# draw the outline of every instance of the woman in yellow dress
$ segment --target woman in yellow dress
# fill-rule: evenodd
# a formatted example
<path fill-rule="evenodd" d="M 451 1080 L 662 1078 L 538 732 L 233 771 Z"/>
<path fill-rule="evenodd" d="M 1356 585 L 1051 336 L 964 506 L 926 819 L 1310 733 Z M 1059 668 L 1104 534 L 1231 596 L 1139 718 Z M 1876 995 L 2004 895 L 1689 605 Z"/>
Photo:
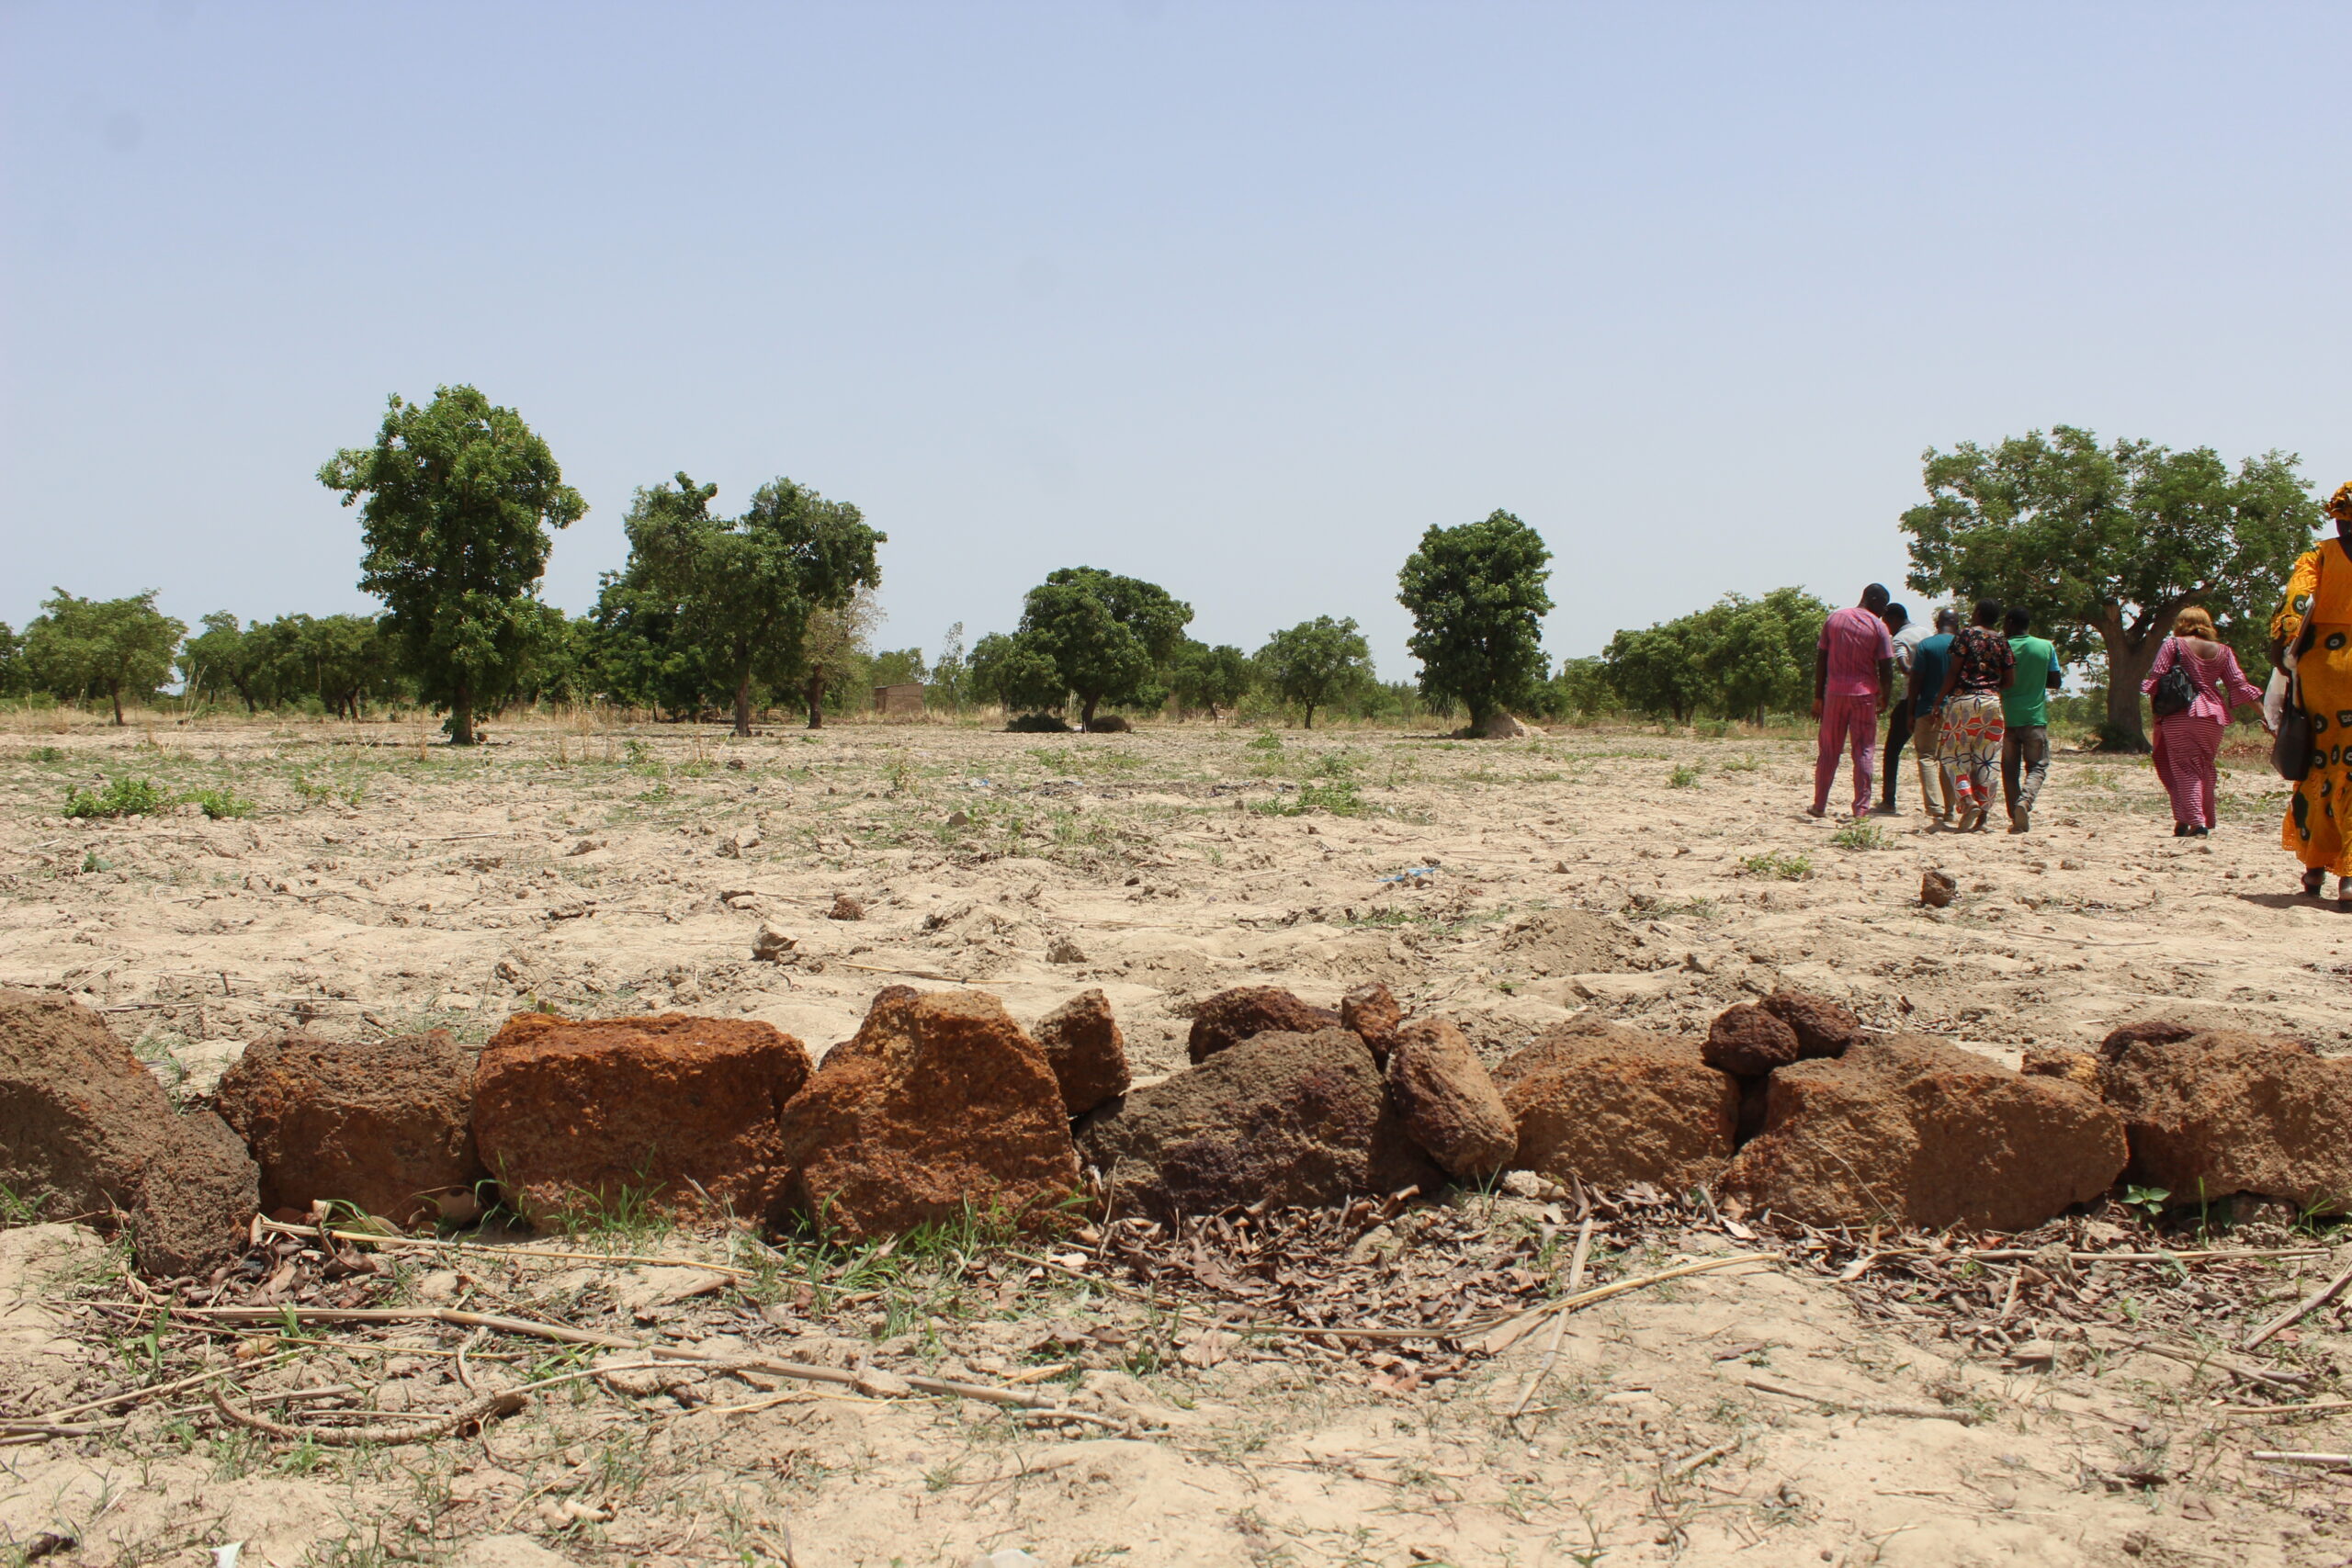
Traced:
<path fill-rule="evenodd" d="M 2338 488 L 2324 509 L 2337 525 L 2337 536 L 2300 557 L 2270 629 L 2273 662 L 2299 646 L 2305 646 L 2296 668 L 2301 709 L 2310 716 L 2313 743 L 2312 765 L 2293 793 L 2282 829 L 2282 846 L 2298 855 L 2306 869 L 2301 885 L 2306 896 L 2318 897 L 2330 872 L 2338 876 L 2338 904 L 2352 906 L 2352 482 Z"/>

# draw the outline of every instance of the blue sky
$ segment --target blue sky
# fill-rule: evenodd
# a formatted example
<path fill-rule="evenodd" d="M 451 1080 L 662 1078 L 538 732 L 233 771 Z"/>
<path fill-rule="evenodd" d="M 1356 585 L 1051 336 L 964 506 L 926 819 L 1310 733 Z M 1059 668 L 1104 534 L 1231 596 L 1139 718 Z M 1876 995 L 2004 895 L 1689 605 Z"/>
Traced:
<path fill-rule="evenodd" d="M 325 457 L 371 437 L 386 394 L 470 380 L 538 428 L 594 510 L 558 540 L 546 596 L 578 612 L 618 563 L 630 491 L 686 468 L 731 508 L 777 473 L 855 502 L 886 531 L 884 642 L 935 649 L 946 624 L 1003 630 L 1046 570 L 1081 562 L 1157 580 L 1196 607 L 1195 636 L 1254 648 L 1274 627 L 1323 613 L 1359 618 L 1386 674 L 1409 675 L 1394 574 L 1422 529 L 1512 509 L 1555 550 L 1554 656 L 1594 652 L 1613 630 L 1793 581 L 1839 602 L 1905 570 L 1895 516 L 1917 499 L 1921 449 L 2064 423 L 2225 453 L 2290 449 L 2326 488 L 2352 476 L 2352 6 L 1186 4 L 273 6 L 0 4 L 0 617 L 21 626 L 51 584 L 104 596 L 156 587 L 174 614 L 357 610 L 356 521 L 312 477 Z"/>

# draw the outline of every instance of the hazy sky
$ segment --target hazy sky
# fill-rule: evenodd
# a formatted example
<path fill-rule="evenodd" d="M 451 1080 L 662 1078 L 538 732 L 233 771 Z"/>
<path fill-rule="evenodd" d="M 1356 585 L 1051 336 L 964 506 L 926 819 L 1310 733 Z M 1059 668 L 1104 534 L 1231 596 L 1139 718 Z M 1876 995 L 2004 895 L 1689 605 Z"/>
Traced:
<path fill-rule="evenodd" d="M 1512 509 L 1552 543 L 1554 656 L 1594 652 L 1613 630 L 1793 581 L 1839 602 L 1905 570 L 1896 514 L 1917 499 L 1921 449 L 2064 423 L 2239 455 L 2279 446 L 2330 489 L 2352 471 L 2352 6 L 2199 5 L 1146 4 L 69 4 L 0 5 L 0 610 L 19 627 L 51 584 L 106 597 L 155 586 L 174 614 L 358 610 L 356 522 L 313 477 L 334 449 L 370 440 L 387 395 L 469 380 L 541 431 L 594 510 L 558 540 L 546 596 L 578 612 L 620 559 L 630 491 L 686 468 L 730 510 L 778 473 L 856 503 L 887 532 L 884 642 L 934 649 L 946 623 L 1004 630 L 1046 570 L 1080 562 L 1157 580 L 1196 606 L 1195 636 L 1254 648 L 1275 626 L 1323 613 L 1358 616 L 1386 674 L 1409 675 L 1394 574 L 1422 529 Z"/>

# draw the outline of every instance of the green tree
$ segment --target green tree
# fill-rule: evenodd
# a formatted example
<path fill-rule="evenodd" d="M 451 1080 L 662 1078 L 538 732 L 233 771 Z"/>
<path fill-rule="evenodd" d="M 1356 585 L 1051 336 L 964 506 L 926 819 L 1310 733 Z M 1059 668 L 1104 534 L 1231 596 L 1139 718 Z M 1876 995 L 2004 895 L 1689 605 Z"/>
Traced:
<path fill-rule="evenodd" d="M 0 698 L 24 695 L 29 688 L 30 673 L 23 655 L 23 638 L 5 622 L 0 622 Z"/>
<path fill-rule="evenodd" d="M 807 707 L 808 728 L 820 728 L 828 693 L 845 694 L 854 686 L 869 692 L 873 683 L 870 672 L 872 632 L 884 617 L 871 590 L 860 587 L 843 604 L 818 606 L 808 617 L 802 637 L 799 668 L 802 694 Z"/>
<path fill-rule="evenodd" d="M 1643 630 L 1621 630 L 1612 637 L 1601 658 L 1610 685 L 1631 706 L 1652 716 L 1669 713 L 1677 724 L 1686 722 L 1702 699 L 1708 685 L 1694 616 L 1656 625 Z"/>
<path fill-rule="evenodd" d="M 1066 703 L 1070 690 L 1053 657 L 1042 640 L 1019 634 L 990 633 L 975 644 L 969 658 L 969 686 L 975 697 L 1000 705 L 1010 715 L 1018 710 L 1035 712 L 1059 708 Z"/>
<path fill-rule="evenodd" d="M 1080 704 L 1082 726 L 1091 728 L 1099 705 L 1156 706 L 1165 700 L 1166 691 L 1158 684 L 1159 670 L 1173 654 L 1193 611 L 1156 584 L 1083 567 L 1057 570 L 1028 593 L 1017 637 L 1031 650 L 1051 660 L 1064 688 Z"/>
<path fill-rule="evenodd" d="M 1553 607 L 1546 585 L 1550 554 L 1541 536 L 1510 513 L 1498 510 L 1480 523 L 1429 529 L 1399 574 L 1399 601 L 1412 613 L 1416 628 L 1407 646 L 1422 666 L 1420 690 L 1432 698 L 1456 699 L 1468 712 L 1471 730 L 1481 731 L 1494 716 L 1526 698 L 1547 665 L 1541 648 L 1541 617 Z"/>
<path fill-rule="evenodd" d="M 598 602 L 582 634 L 582 682 L 589 694 L 628 707 L 649 708 L 673 718 L 688 716 L 727 701 L 729 684 L 705 650 L 687 635 L 678 602 L 655 591 L 642 561 L 633 558 L 623 570 L 600 575 Z"/>
<path fill-rule="evenodd" d="M 1804 712 L 1810 706 L 1812 676 L 1820 631 L 1831 608 L 1817 597 L 1798 588 L 1781 588 L 1754 602 L 1734 592 L 1699 615 L 1702 669 L 1706 677 L 1705 701 L 1720 714 L 1753 718 L 1760 725 L 1769 712 Z"/>
<path fill-rule="evenodd" d="M 245 704 L 249 714 L 259 711 L 253 646 L 237 615 L 225 610 L 201 616 L 204 631 L 187 640 L 180 651 L 178 662 L 188 697 L 195 701 L 208 693 L 232 693 Z"/>
<path fill-rule="evenodd" d="M 1181 710 L 1205 710 L 1214 722 L 1223 711 L 1236 707 L 1256 686 L 1260 670 L 1239 648 L 1230 645 L 1207 645 L 1186 637 L 1169 663 L 1168 682 Z"/>
<path fill-rule="evenodd" d="M 1299 704 L 1304 708 L 1304 728 L 1311 729 L 1315 709 L 1371 681 L 1372 669 L 1368 648 L 1352 617 L 1339 620 L 1324 615 L 1275 633 L 1255 657 L 1270 686 L 1283 701 Z"/>
<path fill-rule="evenodd" d="M 2109 679 L 2103 743 L 2112 749 L 2145 750 L 2140 687 L 2180 608 L 2201 604 L 2224 628 L 2270 612 L 2298 554 L 2308 547 L 2321 514 L 2295 456 L 2274 451 L 2243 460 L 2234 471 L 2211 446 L 2178 453 L 2148 441 L 2120 440 L 2104 447 L 2090 431 L 2060 425 L 1984 447 L 1973 442 L 1923 455 L 1927 502 L 1903 513 L 1915 590 L 2026 606 L 2071 662 L 2096 649 L 2104 655 Z"/>
<path fill-rule="evenodd" d="M 1614 709 L 1621 701 L 1610 676 L 1606 659 L 1596 656 L 1566 659 L 1550 683 L 1545 716 L 1559 718 L 1592 716 Z"/>
<path fill-rule="evenodd" d="M 888 536 L 865 525 L 858 509 L 782 478 L 761 487 L 740 520 L 715 518 L 707 509 L 717 486 L 696 486 L 683 471 L 674 484 L 639 490 L 625 525 L 644 587 L 675 605 L 679 633 L 708 657 L 732 694 L 734 733 L 750 735 L 754 682 L 776 690 L 803 681 L 808 672 L 803 653 L 812 614 L 842 609 L 861 587 L 879 586 L 876 551 Z M 819 701 L 810 702 L 811 726 L 821 724 Z M 820 700 L 825 678 L 820 671 L 816 687 Z"/>
<path fill-rule="evenodd" d="M 82 698 L 102 693 L 111 703 L 115 725 L 124 725 L 123 702 L 126 694 L 138 701 L 151 698 L 169 677 L 186 624 L 155 608 L 156 589 L 125 598 L 103 601 L 77 597 L 59 588 L 42 604 L 43 614 L 28 623 L 24 637 L 24 657 L 37 682 L 62 698 Z"/>
<path fill-rule="evenodd" d="M 447 731 L 453 745 L 472 745 L 477 708 L 496 705 L 514 681 L 541 622 L 534 592 L 552 547 L 548 528 L 564 528 L 586 513 L 586 504 L 562 479 L 550 448 L 512 409 L 494 406 L 476 388 L 438 388 L 430 405 L 417 405 L 392 395 L 373 447 L 343 450 L 321 468 L 320 481 L 343 494 L 345 506 L 360 503 L 365 552 L 359 586 L 386 603 L 389 625 L 426 701 L 448 709 Z"/>

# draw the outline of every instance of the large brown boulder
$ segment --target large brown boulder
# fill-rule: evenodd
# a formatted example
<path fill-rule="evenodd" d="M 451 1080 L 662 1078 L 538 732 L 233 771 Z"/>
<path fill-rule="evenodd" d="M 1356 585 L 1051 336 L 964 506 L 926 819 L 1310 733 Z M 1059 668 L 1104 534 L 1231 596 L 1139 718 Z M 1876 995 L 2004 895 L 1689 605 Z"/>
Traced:
<path fill-rule="evenodd" d="M 1097 987 L 1081 993 L 1039 1021 L 1034 1032 L 1057 1083 L 1067 1114 L 1073 1119 L 1125 1091 L 1132 1080 L 1122 1034 L 1105 993 Z"/>
<path fill-rule="evenodd" d="M 833 1048 L 804 1090 L 784 1109 L 784 1152 L 791 1170 L 790 1205 L 831 1233 L 850 1240 L 885 1235 L 973 1212 L 1000 1214 L 1031 1226 L 1050 1223 L 1080 1184 L 1080 1170 L 1059 1087 L 1044 1052 L 989 994 L 969 992 L 920 993 L 899 985 L 880 991 L 855 1037 Z"/>
<path fill-rule="evenodd" d="M 782 1155 L 781 1110 L 810 1077 L 809 1056 L 800 1042 L 757 1020 L 698 1018 L 681 1014 L 583 1021 L 529 1011 L 511 1017 L 481 1054 L 474 1086 L 474 1131 L 481 1161 L 516 1211 L 535 1224 L 608 1215 L 640 1207 L 679 1216 L 706 1215 L 714 1208 L 751 1220 L 766 1220 L 781 1200 L 789 1167 Z"/>
<path fill-rule="evenodd" d="M 1389 1036 L 1393 1043 L 1385 1066 L 1385 1087 L 1409 1136 L 1455 1178 L 1495 1174 L 1509 1166 L 1518 1144 L 1517 1122 L 1473 1046 L 1454 1025 L 1442 1020 L 1419 1020 L 1397 1027 Z"/>
<path fill-rule="evenodd" d="M 1215 1055 L 1201 1066 L 1131 1092 L 1102 1108 L 1081 1125 L 1078 1141 L 1087 1162 L 1102 1172 L 1114 1212 L 1165 1215 L 1262 1203 L 1276 1207 L 1326 1205 L 1353 1196 L 1436 1186 L 1443 1177 L 1414 1143 L 1386 1093 L 1369 1050 L 1355 1033 L 1333 1027 L 1313 1032 L 1265 1032 Z"/>
<path fill-rule="evenodd" d="M 220 1079 L 215 1097 L 221 1115 L 242 1136 L 260 1165 L 262 1207 L 307 1209 L 318 1200 L 340 1201 L 404 1227 L 472 1214 L 475 1185 L 488 1174 L 477 1154 L 472 1130 L 473 1065 L 445 1030 L 370 1042 L 336 1042 L 296 1032 L 252 1043 Z"/>
<path fill-rule="evenodd" d="M 59 1218 L 122 1213 L 133 1226 L 135 1260 L 148 1273 L 169 1276 L 204 1273 L 235 1256 L 258 1201 L 257 1168 L 233 1133 L 211 1111 L 177 1114 L 155 1078 L 96 1014 L 65 998 L 23 990 L 0 990 L 0 1183 L 42 1217 Z"/>
<path fill-rule="evenodd" d="M 1188 1034 L 1188 1056 L 1195 1066 L 1216 1054 L 1264 1032 L 1309 1033 L 1342 1026 L 1340 1015 L 1329 1010 L 1311 1006 L 1285 988 L 1272 987 L 1241 987 L 1219 992 L 1199 1002 Z"/>
<path fill-rule="evenodd" d="M 1794 1030 L 1779 1017 L 1755 1003 L 1741 1003 L 1729 1008 L 1713 1020 L 1702 1050 L 1702 1060 L 1721 1070 L 1740 1077 L 1758 1077 L 1799 1059 L 1801 1043 Z"/>
<path fill-rule="evenodd" d="M 2352 1059 L 2320 1057 L 2300 1044 L 2222 1030 L 2155 1038 L 2146 1031 L 2103 1045 L 2100 1090 L 2126 1124 L 2132 1180 L 2167 1190 L 2176 1203 L 2253 1193 L 2324 1213 L 2352 1212 Z"/>
<path fill-rule="evenodd" d="M 1734 1153 L 1739 1093 L 1737 1080 L 1705 1063 L 1699 1042 L 1579 1018 L 1556 1026 L 1498 1066 L 1495 1076 L 1519 1129 L 1515 1165 L 1557 1181 L 1614 1189 L 1641 1181 L 1677 1193 L 1718 1180 Z"/>
<path fill-rule="evenodd" d="M 2122 1169 L 2126 1155 L 2121 1121 L 2089 1093 L 2055 1077 L 2026 1077 L 1942 1042 L 1918 1035 L 1857 1040 L 1842 1057 L 1810 1060 L 1778 1069 L 1770 1077 L 1764 1129 L 1742 1149 L 1723 1179 L 1724 1191 L 1790 1218 L 1815 1225 L 1891 1224 L 1930 1229 L 1956 1225 L 2000 1230 L 2026 1230 L 2108 1190 Z"/>

